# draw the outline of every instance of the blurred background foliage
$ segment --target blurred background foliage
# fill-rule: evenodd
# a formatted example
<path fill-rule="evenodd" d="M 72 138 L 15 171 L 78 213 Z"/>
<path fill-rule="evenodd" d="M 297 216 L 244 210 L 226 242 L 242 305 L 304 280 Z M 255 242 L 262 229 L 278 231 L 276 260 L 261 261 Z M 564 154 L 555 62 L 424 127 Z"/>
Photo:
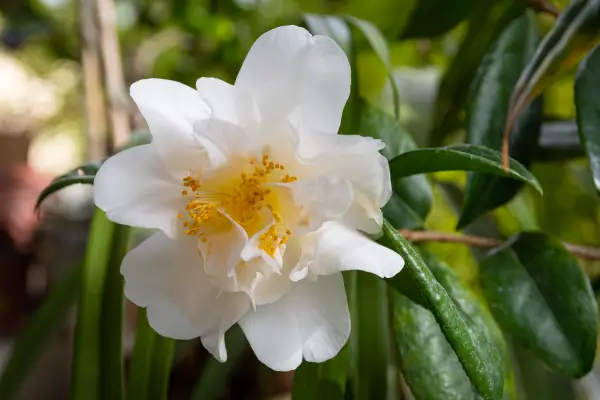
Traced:
<path fill-rule="evenodd" d="M 508 24 L 526 8 L 523 0 L 116 0 L 116 20 L 126 83 L 150 76 L 175 80 L 194 86 L 198 77 L 211 76 L 233 83 L 238 70 L 252 43 L 264 32 L 279 25 L 292 24 L 307 26 L 306 14 L 351 15 L 376 24 L 389 43 L 391 74 L 400 94 L 399 120 L 418 146 L 442 145 L 465 141 L 467 96 L 485 52 Z M 78 2 L 70 0 L 0 0 L 0 165 L 4 172 L 26 164 L 42 183 L 89 160 L 83 126 L 81 45 Z M 545 91 L 541 150 L 531 169 L 545 190 L 543 197 L 527 186 L 511 201 L 466 229 L 491 237 L 507 237 L 525 230 L 540 229 L 568 242 L 592 246 L 600 244 L 600 205 L 588 165 L 578 144 L 573 90 L 574 70 L 567 73 Z M 91 210 L 89 190 L 74 187 L 57 195 L 57 200 L 46 208 L 50 219 L 24 226 L 33 207 L 27 208 L 13 197 L 2 195 L 0 223 L 15 254 L 25 254 L 38 261 L 25 261 L 30 271 L 22 280 L 26 305 L 16 311 L 11 292 L 3 288 L 13 283 L 0 284 L 0 328 L 7 348 L 29 314 L 65 268 L 59 266 L 75 262 L 85 247 L 85 234 Z M 520 371 L 517 381 L 524 398 L 565 399 L 586 385 L 600 387 L 598 379 L 572 384 L 550 372 L 517 347 L 511 348 Z M 425 225 L 430 230 L 455 231 L 467 175 L 462 172 L 445 172 L 432 175 L 434 203 Z M 392 114 L 393 98 L 386 67 L 365 39 L 360 37 L 355 45 L 360 95 Z M 246 355 L 241 370 L 227 383 L 227 398 L 269 397 L 290 392 L 290 375 L 268 372 Z M 430 242 L 422 247 L 436 254 L 478 291 L 476 258 L 482 256 L 463 245 Z M 189 345 L 182 347 L 173 375 L 173 399 L 191 391 L 206 356 L 200 348 Z M 551 15 L 539 13 L 536 20 L 543 35 L 550 30 L 556 20 Z M 9 283 L 14 262 L 4 256 L 0 279 Z M 0 182 L 0 194 L 23 185 L 5 179 Z M 583 263 L 593 281 L 600 273 L 598 263 Z M 552 0 L 551 4 L 563 10 L 568 0 Z M 330 36 L 346 32 L 332 24 Z M 145 128 L 139 114 L 134 118 L 136 128 Z M 43 184 L 31 188 L 33 201 Z M 33 239 L 34 230 L 41 230 L 43 240 Z M 56 383 L 56 396 L 42 398 L 63 398 Z M 35 281 L 40 287 L 31 295 Z"/>

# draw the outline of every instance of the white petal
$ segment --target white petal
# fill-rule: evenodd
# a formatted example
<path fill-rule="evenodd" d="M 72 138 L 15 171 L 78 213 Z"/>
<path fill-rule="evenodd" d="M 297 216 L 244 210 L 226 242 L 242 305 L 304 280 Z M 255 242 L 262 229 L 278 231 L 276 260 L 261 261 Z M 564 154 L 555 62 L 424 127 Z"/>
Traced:
<path fill-rule="evenodd" d="M 223 158 L 213 158 L 211 161 L 211 168 L 216 168 L 226 163 L 228 158 L 234 156 L 242 154 L 249 154 L 253 151 L 261 149 L 254 139 L 243 127 L 227 121 L 212 118 L 199 121 L 194 125 L 194 129 L 197 134 L 197 139 L 202 142 L 206 140 L 214 145 L 215 150 L 211 154 L 220 154 Z"/>
<path fill-rule="evenodd" d="M 264 34 L 255 42 L 245 60 L 237 78 L 235 85 L 253 94 L 258 104 L 262 117 L 266 119 L 279 119 L 287 116 L 295 123 L 302 123 L 329 133 L 336 133 L 339 128 L 343 109 L 350 92 L 350 65 L 344 52 L 333 40 L 324 36 L 313 36 L 305 29 L 294 26 L 284 26 L 272 30 Z"/>
<path fill-rule="evenodd" d="M 210 337 L 222 334 L 242 316 L 249 309 L 249 300 L 244 293 L 223 293 L 211 284 L 203 269 L 202 261 L 196 246 L 196 237 L 184 237 L 174 241 L 159 232 L 143 242 L 127 254 L 122 263 L 121 270 L 125 280 L 125 296 L 140 307 L 146 307 L 150 325 L 161 335 L 178 339 L 191 339 L 199 336 Z M 217 347 L 208 349 L 218 355 L 223 353 Z"/>
<path fill-rule="evenodd" d="M 118 223 L 139 227 L 160 229 L 173 238 L 176 232 L 177 215 L 185 206 L 185 200 L 181 195 L 181 187 L 166 170 L 157 154 L 153 144 L 149 144 L 128 149 L 113 156 L 106 160 L 96 175 L 93 186 L 94 194 L 94 200 L 97 206 L 106 212 L 109 219 Z"/>
<path fill-rule="evenodd" d="M 351 182 L 355 192 L 354 203 L 349 209 L 351 213 L 345 221 L 351 223 L 354 228 L 364 230 L 369 233 L 378 233 L 382 220 L 380 208 L 386 204 L 392 194 L 389 165 L 385 157 L 378 152 L 385 146 L 380 140 L 353 135 L 326 135 L 314 131 L 309 133 L 305 132 L 300 138 L 296 152 L 297 157 L 312 168 L 315 173 L 335 175 Z"/>
<path fill-rule="evenodd" d="M 197 121 L 208 118 L 210 114 L 210 110 L 194 89 L 177 82 L 160 79 L 145 79 L 134 83 L 130 89 L 130 93 L 147 123 L 158 151 L 170 173 L 179 180 L 188 174 L 190 169 L 204 169 L 211 149 L 209 143 L 200 143 L 194 137 L 193 126 Z"/>
<path fill-rule="evenodd" d="M 378 244 L 354 230 L 337 223 L 326 223 L 319 232 L 314 234 L 319 236 L 315 241 L 317 248 L 314 252 L 314 259 L 310 269 L 317 275 L 326 275 L 348 270 L 362 270 L 376 275 L 382 278 L 389 278 L 395 276 L 404 266 L 404 259 L 392 250 Z"/>
<path fill-rule="evenodd" d="M 293 370 L 299 366 L 303 359 L 313 362 L 322 362 L 335 356 L 347 341 L 350 331 L 350 320 L 343 280 L 341 274 L 319 277 L 318 281 L 303 280 L 292 285 L 289 292 L 275 303 L 257 307 L 256 311 L 249 311 L 239 322 L 252 348 L 259 360 L 274 370 L 283 371 Z"/>
<path fill-rule="evenodd" d="M 225 121 L 241 126 L 260 122 L 260 115 L 252 94 L 238 87 L 229 84 L 221 80 L 213 78 L 201 78 L 197 80 L 196 86 L 199 94 L 211 110 L 211 117 L 217 119 Z"/>
<path fill-rule="evenodd" d="M 197 245 L 202 255 L 204 263 L 205 270 L 213 283 L 220 288 L 231 291 L 239 290 L 239 284 L 236 280 L 236 268 L 241 260 L 241 253 L 248 241 L 248 237 L 244 229 L 235 222 L 224 212 L 221 213 L 231 221 L 230 228 L 215 232 L 207 233 L 204 237 L 206 241 L 198 241 Z"/>

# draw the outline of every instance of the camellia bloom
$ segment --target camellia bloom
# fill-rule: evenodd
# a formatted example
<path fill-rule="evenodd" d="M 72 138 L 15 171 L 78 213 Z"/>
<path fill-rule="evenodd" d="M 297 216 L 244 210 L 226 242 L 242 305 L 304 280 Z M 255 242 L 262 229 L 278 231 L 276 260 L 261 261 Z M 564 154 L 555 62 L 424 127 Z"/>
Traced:
<path fill-rule="evenodd" d="M 382 222 L 381 208 L 392 194 L 387 160 L 378 152 L 385 146 L 381 141 L 359 136 L 337 135 L 343 109 L 350 92 L 350 66 L 344 53 L 334 41 L 324 36 L 314 36 L 298 26 L 276 28 L 260 37 L 251 49 L 233 86 L 214 78 L 200 78 L 196 90 L 177 82 L 155 79 L 142 80 L 131 86 L 131 95 L 148 123 L 153 143 L 128 149 L 108 159 L 95 177 L 94 200 L 113 222 L 160 230 L 127 254 L 122 264 L 126 296 L 137 305 L 146 307 L 150 325 L 161 335 L 178 339 L 200 338 L 204 346 L 221 362 L 227 357 L 223 334 L 235 323 L 239 323 L 258 358 L 274 370 L 294 370 L 303 360 L 321 362 L 334 357 L 346 342 L 350 331 L 350 319 L 341 270 L 362 270 L 387 278 L 399 273 L 404 263 L 401 257 L 358 232 L 379 233 Z"/>

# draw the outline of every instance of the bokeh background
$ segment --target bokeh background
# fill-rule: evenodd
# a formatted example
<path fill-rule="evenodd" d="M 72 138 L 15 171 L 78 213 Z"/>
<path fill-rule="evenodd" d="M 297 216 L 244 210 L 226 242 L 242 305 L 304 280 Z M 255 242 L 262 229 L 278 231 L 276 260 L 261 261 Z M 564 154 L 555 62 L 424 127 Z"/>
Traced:
<path fill-rule="evenodd" d="M 48 198 L 38 214 L 33 211 L 37 196 L 52 178 L 88 161 L 99 161 L 134 135 L 144 135 L 146 127 L 126 92 L 129 84 L 141 78 L 156 77 L 171 79 L 193 86 L 199 76 L 216 77 L 232 82 L 254 39 L 273 27 L 286 24 L 307 25 L 306 14 L 350 14 L 374 23 L 389 39 L 394 80 L 400 91 L 401 121 L 420 146 L 457 142 L 464 138 L 464 112 L 445 113 L 465 96 L 486 47 L 480 44 L 502 31 L 508 7 L 525 0 L 424 0 L 420 1 L 380 0 L 0 0 L 0 371 L 16 336 L 50 290 L 83 255 L 93 205 L 89 186 L 72 186 Z M 522 230 L 540 228 L 566 241 L 591 246 L 600 245 L 600 209 L 590 173 L 577 139 L 572 89 L 573 73 L 563 77 L 547 91 L 541 156 L 532 169 L 546 191 L 544 199 L 528 188 L 482 223 L 494 235 L 507 236 Z M 57 331 L 44 333 L 52 337 L 20 393 L 23 399 L 67 399 L 73 320 L 72 313 Z M 275 373 L 260 365 L 249 351 L 233 368 L 218 397 L 235 399 L 288 398 L 293 374 Z M 532 398 L 569 398 L 582 393 L 599 393 L 600 384 L 594 375 L 575 384 L 553 375 L 524 353 L 517 355 L 524 375 L 521 390 Z M 429 229 L 453 231 L 457 221 L 456 213 L 465 179 L 465 173 L 443 173 L 432 176 L 436 184 L 434 208 L 426 224 Z M 208 355 L 197 342 L 181 342 L 171 378 L 171 399 L 186 399 L 206 365 Z M 391 93 L 385 69 L 369 46 L 359 44 L 357 48 L 361 95 L 384 108 L 391 110 Z M 475 265 L 468 247 L 454 244 L 427 245 L 471 283 L 477 278 Z M 131 350 L 136 313 L 132 305 L 127 308 L 125 351 Z M 111 141 L 105 134 L 112 117 L 122 128 Z M 539 14 L 541 30 L 549 30 L 555 18 Z M 584 266 L 593 279 L 599 266 L 589 263 Z M 104 16 L 94 8 L 96 3 L 106 7 Z M 550 2 L 562 9 L 567 0 Z M 397 31 L 402 21 L 408 21 L 402 32 Z M 112 111 L 105 119 L 107 104 Z"/>

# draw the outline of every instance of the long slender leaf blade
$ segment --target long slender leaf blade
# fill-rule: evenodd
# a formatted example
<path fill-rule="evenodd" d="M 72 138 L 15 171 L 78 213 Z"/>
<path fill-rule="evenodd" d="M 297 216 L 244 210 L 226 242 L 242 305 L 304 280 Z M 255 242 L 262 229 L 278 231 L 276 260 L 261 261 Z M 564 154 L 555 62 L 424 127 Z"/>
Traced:
<path fill-rule="evenodd" d="M 511 128 L 517 117 L 541 92 L 553 82 L 580 62 L 585 55 L 596 45 L 600 42 L 600 0 L 574 0 L 567 7 L 551 31 L 540 44 L 532 60 L 522 74 L 514 90 L 507 119 L 507 129 Z"/>
<path fill-rule="evenodd" d="M 169 381 L 173 359 L 175 340 L 157 335 L 154 341 L 153 358 L 151 368 L 150 386 L 148 392 L 148 399 L 153 400 L 166 400 L 168 396 Z"/>
<path fill-rule="evenodd" d="M 102 309 L 100 325 L 101 350 L 100 364 L 101 368 L 100 383 L 101 397 L 117 400 L 124 398 L 123 334 L 124 304 L 123 289 L 124 282 L 120 270 L 121 262 L 127 251 L 129 240 L 130 227 L 115 224 L 113 234 L 110 258 L 107 268 L 104 291 L 102 298 Z"/>
<path fill-rule="evenodd" d="M 148 391 L 150 387 L 152 362 L 154 349 L 154 343 L 158 334 L 149 326 L 145 308 L 139 308 L 136 329 L 135 341 L 131 359 L 131 363 L 128 382 L 128 399 L 136 399 L 134 398 L 144 399 L 148 398 Z"/>
<path fill-rule="evenodd" d="M 597 46 L 584 60 L 581 64 L 575 82 L 575 100 L 577 112 L 577 118 L 580 138 L 587 154 L 597 190 L 600 191 L 600 83 L 598 78 L 600 75 L 600 46 Z"/>
<path fill-rule="evenodd" d="M 102 297 L 107 270 L 107 266 L 110 260 L 113 233 L 116 225 L 109 221 L 102 210 L 96 209 L 93 219 L 82 272 L 81 289 L 78 305 L 77 321 L 73 354 L 73 360 L 71 384 L 71 399 L 76 400 L 94 400 L 99 398 L 100 388 L 100 344 L 101 340 L 100 321 L 102 309 Z"/>

